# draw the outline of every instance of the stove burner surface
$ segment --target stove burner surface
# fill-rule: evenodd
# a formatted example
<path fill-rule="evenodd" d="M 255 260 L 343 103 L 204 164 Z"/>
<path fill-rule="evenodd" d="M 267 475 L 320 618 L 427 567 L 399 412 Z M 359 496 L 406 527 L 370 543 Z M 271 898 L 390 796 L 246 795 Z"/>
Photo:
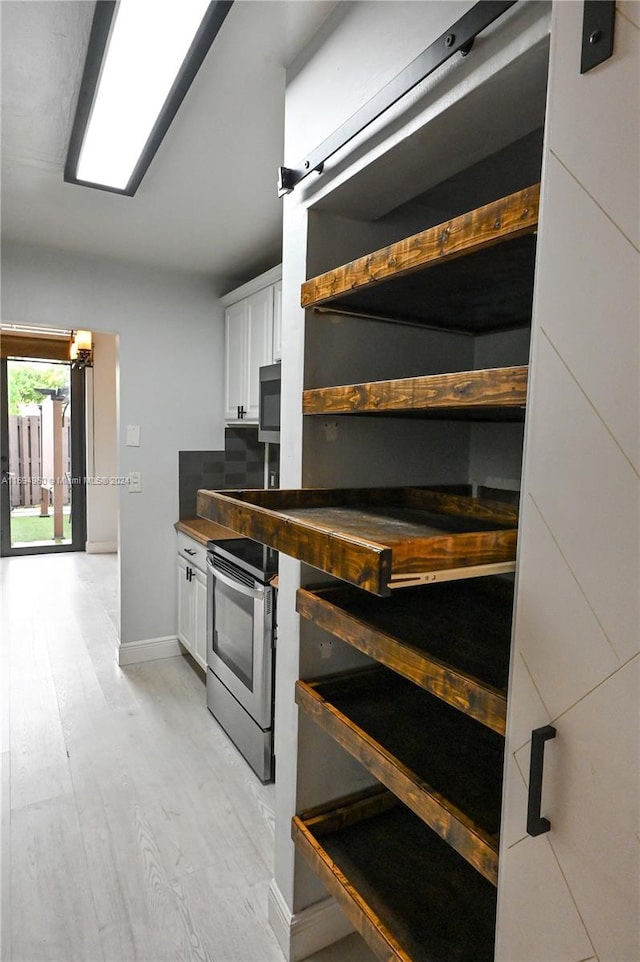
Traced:
<path fill-rule="evenodd" d="M 207 543 L 207 550 L 229 556 L 239 564 L 264 576 L 265 580 L 278 572 L 278 554 L 276 550 L 248 538 L 238 538 L 236 539 L 228 539 L 212 540 Z"/>

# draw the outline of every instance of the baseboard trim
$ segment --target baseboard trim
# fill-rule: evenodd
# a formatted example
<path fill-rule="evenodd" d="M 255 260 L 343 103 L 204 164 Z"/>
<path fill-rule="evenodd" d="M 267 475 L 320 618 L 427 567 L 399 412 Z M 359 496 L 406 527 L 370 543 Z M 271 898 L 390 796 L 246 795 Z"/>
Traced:
<path fill-rule="evenodd" d="M 353 926 L 331 896 L 296 913 L 291 912 L 275 881 L 271 880 L 268 893 L 268 919 L 278 942 L 288 962 L 298 962 L 336 942 L 354 931 Z"/>
<path fill-rule="evenodd" d="M 86 553 L 91 554 L 113 553 L 117 553 L 118 549 L 117 541 L 94 542 L 86 541 L 85 548 Z"/>
<path fill-rule="evenodd" d="M 182 655 L 182 649 L 175 635 L 138 641 L 118 645 L 117 654 L 118 665 L 121 666 Z"/>

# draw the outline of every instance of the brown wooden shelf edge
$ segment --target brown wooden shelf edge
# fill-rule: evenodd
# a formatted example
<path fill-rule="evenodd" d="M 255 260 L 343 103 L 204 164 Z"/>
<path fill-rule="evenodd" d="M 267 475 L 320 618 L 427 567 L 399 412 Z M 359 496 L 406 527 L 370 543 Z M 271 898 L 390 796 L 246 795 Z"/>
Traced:
<path fill-rule="evenodd" d="M 477 409 L 522 408 L 526 405 L 528 365 L 517 366 L 379 381 L 311 389 L 303 391 L 303 415 L 361 414 L 368 413 L 398 413 L 440 411 L 473 411 Z"/>
<path fill-rule="evenodd" d="M 299 588 L 296 595 L 296 610 L 301 616 L 394 671 L 501 735 L 505 735 L 507 698 L 504 692 L 437 658 L 421 651 L 364 622 L 316 593 L 304 588 Z"/>
<path fill-rule="evenodd" d="M 494 958 L 496 890 L 411 813 L 387 790 L 376 787 L 296 815 L 292 821 L 292 838 L 297 849 L 381 962 L 450 962 L 473 957 L 476 962 L 490 962 Z"/>
<path fill-rule="evenodd" d="M 498 874 L 498 838 L 484 831 L 449 800 L 433 789 L 333 705 L 316 689 L 316 683 L 300 681 L 296 682 L 295 699 L 299 707 L 323 730 L 355 758 L 438 835 L 493 885 L 497 886 Z"/>
<path fill-rule="evenodd" d="M 517 508 L 508 504 L 423 488 L 393 489 L 362 488 L 358 489 L 263 489 L 232 491 L 199 491 L 197 497 L 198 514 L 379 596 L 388 596 L 392 584 L 414 584 L 422 578 L 433 581 L 460 576 L 463 568 L 470 578 L 494 572 L 495 565 L 512 565 L 515 560 L 517 533 Z M 427 521 L 420 523 L 420 512 L 426 513 Z"/>
<path fill-rule="evenodd" d="M 312 307 L 326 302 L 343 294 L 350 293 L 475 251 L 479 251 L 506 240 L 533 233 L 537 230 L 540 185 L 536 184 L 430 228 L 306 281 L 301 288 L 301 307 Z"/>
<path fill-rule="evenodd" d="M 382 962 L 413 962 L 412 957 L 408 955 L 383 922 L 314 837 L 310 827 L 317 820 L 325 821 L 327 825 L 331 823 L 331 816 L 304 814 L 292 818 L 292 838 L 295 845 L 324 884 L 328 891 L 336 900 L 351 923 Z M 354 802 L 353 807 L 365 814 L 367 808 L 373 808 L 376 813 L 384 810 L 384 806 L 392 807 L 398 803 L 390 793 L 377 789 L 368 796 L 364 795 L 361 803 Z"/>

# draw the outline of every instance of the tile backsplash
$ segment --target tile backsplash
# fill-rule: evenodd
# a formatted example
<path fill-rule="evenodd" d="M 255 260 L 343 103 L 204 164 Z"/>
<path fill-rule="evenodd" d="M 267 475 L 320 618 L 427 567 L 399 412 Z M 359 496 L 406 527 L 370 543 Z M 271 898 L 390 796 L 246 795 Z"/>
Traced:
<path fill-rule="evenodd" d="M 243 487 L 264 487 L 264 444 L 258 441 L 258 428 L 230 428 L 225 429 L 225 452 L 224 487 L 232 488 Z"/>
<path fill-rule="evenodd" d="M 264 444 L 258 441 L 256 428 L 248 427 L 236 428 L 228 427 L 225 431 L 225 449 L 221 451 L 179 451 L 179 519 L 196 517 L 196 493 L 199 488 L 217 489 L 252 488 L 264 488 Z M 269 471 L 278 471 L 279 445 L 269 445 Z"/>

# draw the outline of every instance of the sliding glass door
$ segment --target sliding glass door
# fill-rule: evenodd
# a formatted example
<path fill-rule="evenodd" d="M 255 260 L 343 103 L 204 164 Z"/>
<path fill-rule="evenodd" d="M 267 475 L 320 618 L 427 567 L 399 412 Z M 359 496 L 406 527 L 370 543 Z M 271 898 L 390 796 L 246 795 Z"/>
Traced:
<path fill-rule="evenodd" d="M 0 370 L 1 432 L 0 553 L 4 556 L 84 550 L 86 539 L 85 378 L 83 369 L 72 368 L 68 362 L 45 359 L 2 357 Z"/>

